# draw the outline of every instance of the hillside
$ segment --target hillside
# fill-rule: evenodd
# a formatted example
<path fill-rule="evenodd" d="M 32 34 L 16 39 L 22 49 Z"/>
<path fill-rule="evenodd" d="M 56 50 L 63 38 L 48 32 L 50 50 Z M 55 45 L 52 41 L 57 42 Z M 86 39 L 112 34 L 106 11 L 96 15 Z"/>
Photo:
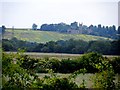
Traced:
<path fill-rule="evenodd" d="M 108 38 L 101 37 L 97 36 L 88 35 L 80 34 L 63 34 L 55 32 L 45 31 L 40 31 L 26 30 L 14 30 L 14 32 L 11 30 L 6 30 L 5 34 L 4 35 L 4 39 L 11 39 L 12 37 L 16 37 L 17 39 L 26 41 L 35 42 L 39 42 L 44 43 L 50 41 L 65 40 L 72 39 L 70 38 L 76 39 L 80 39 L 85 41 L 98 40 L 108 40 Z M 109 40 L 111 40 L 110 38 Z"/>
<path fill-rule="evenodd" d="M 117 35 L 116 37 L 117 31 L 117 27 L 114 25 L 110 26 L 106 26 L 99 24 L 96 26 L 97 25 L 92 25 L 88 26 L 83 24 L 84 23 L 80 23 L 75 21 L 75 22 L 70 23 L 72 24 L 60 23 L 56 24 L 58 23 L 52 24 L 42 24 L 40 28 L 40 30 L 45 31 L 54 31 L 62 33 L 77 34 L 81 34 L 92 35 L 105 37 L 115 39 L 117 39 Z M 36 30 L 36 28 L 31 28 L 34 30 Z"/>

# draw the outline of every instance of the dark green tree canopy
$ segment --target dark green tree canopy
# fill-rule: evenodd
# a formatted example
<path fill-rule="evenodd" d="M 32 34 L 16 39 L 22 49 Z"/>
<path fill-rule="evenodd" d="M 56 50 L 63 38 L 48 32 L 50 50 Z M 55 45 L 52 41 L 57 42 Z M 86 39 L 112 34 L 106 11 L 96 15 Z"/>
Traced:
<path fill-rule="evenodd" d="M 45 31 L 53 31 L 63 33 L 78 34 L 85 34 L 99 36 L 106 37 L 114 39 L 117 39 L 116 33 L 117 34 L 116 26 L 115 25 L 109 26 L 103 26 L 100 24 L 96 25 L 98 26 L 93 25 L 87 26 L 88 25 L 78 24 L 78 22 L 74 21 L 76 22 L 71 23 L 70 25 L 65 23 L 51 24 L 42 24 L 40 28 L 40 30 Z"/>
<path fill-rule="evenodd" d="M 32 28 L 32 30 L 37 30 L 37 24 L 33 23 Z"/>
<path fill-rule="evenodd" d="M 2 34 L 6 33 L 5 32 L 6 27 L 3 25 L 2 26 Z"/>

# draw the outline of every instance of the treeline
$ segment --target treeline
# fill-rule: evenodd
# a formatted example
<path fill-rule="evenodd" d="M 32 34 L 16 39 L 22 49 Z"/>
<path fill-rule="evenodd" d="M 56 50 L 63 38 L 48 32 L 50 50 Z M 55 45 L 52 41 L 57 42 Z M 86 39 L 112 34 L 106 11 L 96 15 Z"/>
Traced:
<path fill-rule="evenodd" d="M 44 43 L 35 43 L 19 40 L 15 38 L 10 39 L 12 40 L 3 39 L 2 42 L 2 46 L 5 51 L 17 51 L 19 48 L 24 49 L 28 52 L 37 52 L 52 53 L 65 53 L 78 54 L 82 54 L 88 52 L 95 52 L 103 54 L 112 55 L 120 55 L 120 40 L 116 41 L 91 41 L 87 42 L 82 40 L 76 40 L 72 39 L 68 40 L 65 41 L 61 40 L 54 42 L 56 41 L 52 41 Z"/>
<path fill-rule="evenodd" d="M 108 90 L 119 90 L 120 85 L 120 81 L 118 79 L 115 83 L 115 74 L 116 74 L 120 73 L 120 57 L 112 59 L 114 60 L 110 60 L 107 58 L 102 56 L 102 55 L 95 53 L 91 53 L 85 54 L 82 56 L 74 60 L 66 59 L 62 60 L 54 59 L 39 59 L 31 58 L 28 56 L 27 56 L 20 52 L 19 52 L 16 54 L 11 53 L 9 54 L 3 53 L 2 56 L 2 90 L 19 90 L 23 89 L 27 90 L 32 89 L 32 90 L 36 89 L 45 90 L 74 90 L 78 89 L 87 90 L 95 89 Z M 86 87 L 86 80 L 84 79 L 82 80 L 84 81 L 78 84 L 75 81 L 76 77 L 80 74 L 81 74 L 85 75 L 87 72 L 90 73 L 94 73 L 94 77 L 90 79 L 93 83 L 93 85 L 89 88 Z M 53 72 L 69 73 L 70 75 L 67 77 L 59 77 Z M 38 76 L 37 73 L 41 74 L 43 71 L 47 71 L 45 76 L 43 77 Z"/>
<path fill-rule="evenodd" d="M 116 26 L 115 25 L 111 26 L 102 26 L 100 23 L 98 26 L 92 25 L 89 26 L 81 24 L 78 24 L 78 22 L 74 22 L 70 24 L 70 25 L 65 23 L 51 24 L 42 24 L 40 28 L 40 30 L 47 31 L 54 31 L 62 33 L 78 34 L 80 33 L 83 34 L 93 35 L 97 36 L 101 36 L 115 39 L 117 38 L 116 34 L 118 33 L 117 30 Z M 33 29 L 34 31 L 36 27 L 37 30 L 37 25 L 33 24 L 34 27 L 32 27 Z"/>
<path fill-rule="evenodd" d="M 108 60 L 110 59 L 106 57 L 104 57 L 100 54 L 92 52 L 91 53 L 87 53 L 80 57 L 73 59 L 69 58 L 58 60 L 60 59 L 54 58 L 46 58 L 48 57 L 41 59 L 37 59 L 31 58 L 30 59 L 28 55 L 23 55 L 22 57 L 22 61 L 24 61 L 21 66 L 25 68 L 23 69 L 33 69 L 33 67 L 35 72 L 36 70 L 36 73 L 48 73 L 48 69 L 52 69 L 54 73 L 73 73 L 78 70 L 82 69 L 86 69 L 86 73 L 95 73 L 99 72 L 99 69 L 95 67 L 97 66 L 94 66 L 100 63 L 103 63 L 103 61 L 108 61 L 108 63 L 112 65 L 113 68 L 115 73 L 119 73 L 120 75 L 120 57 L 112 58 L 112 60 Z M 35 65 L 33 64 L 37 63 L 37 65 Z M 17 59 L 20 60 L 21 60 L 21 58 Z"/>

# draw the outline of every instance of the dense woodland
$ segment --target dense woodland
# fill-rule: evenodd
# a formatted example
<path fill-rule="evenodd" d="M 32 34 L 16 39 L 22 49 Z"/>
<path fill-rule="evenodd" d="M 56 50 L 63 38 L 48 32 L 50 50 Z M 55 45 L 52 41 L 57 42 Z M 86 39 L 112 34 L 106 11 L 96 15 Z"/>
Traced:
<path fill-rule="evenodd" d="M 82 33 L 80 34 L 85 34 L 99 36 L 106 37 L 114 39 L 117 39 L 116 33 L 117 35 L 118 31 L 117 32 L 118 29 L 115 25 L 111 26 L 102 26 L 100 23 L 98 26 L 94 25 L 86 26 L 88 25 L 83 25 L 82 23 L 74 22 L 70 24 L 71 25 L 65 23 L 51 24 L 42 24 L 40 27 L 40 29 L 38 29 L 36 24 L 34 23 L 32 27 L 33 30 L 38 30 L 47 31 L 51 31 L 63 33 L 74 34 L 78 34 Z"/>
<path fill-rule="evenodd" d="M 120 40 L 116 41 L 111 41 L 107 40 L 103 41 L 91 41 L 87 42 L 82 40 L 76 40 L 72 39 L 68 40 L 65 41 L 61 40 L 54 42 L 56 41 L 52 41 L 44 43 L 35 43 L 19 40 L 16 38 L 12 38 L 11 40 L 3 39 L 2 44 L 3 50 L 8 51 L 17 51 L 19 48 L 24 49 L 28 52 L 37 52 L 52 53 L 66 53 L 79 54 L 83 54 L 89 52 L 95 52 L 103 54 L 112 55 L 120 55 Z"/>

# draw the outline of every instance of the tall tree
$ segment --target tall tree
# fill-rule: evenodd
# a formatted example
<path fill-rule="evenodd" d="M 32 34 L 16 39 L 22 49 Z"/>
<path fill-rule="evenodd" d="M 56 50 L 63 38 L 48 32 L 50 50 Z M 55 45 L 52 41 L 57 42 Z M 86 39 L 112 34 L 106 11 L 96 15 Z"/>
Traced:
<path fill-rule="evenodd" d="M 6 27 L 5 27 L 3 24 L 1 28 L 0 26 L 1 29 L 0 34 L 1 32 L 2 36 L 1 38 L 4 38 L 4 35 L 3 35 L 5 32 Z"/>
<path fill-rule="evenodd" d="M 32 30 L 37 30 L 37 24 L 33 23 L 32 28 Z"/>
<path fill-rule="evenodd" d="M 2 34 L 6 33 L 5 32 L 6 27 L 3 25 L 2 28 Z"/>
<path fill-rule="evenodd" d="M 74 22 L 72 23 L 71 24 L 71 28 L 73 29 L 77 29 L 78 27 L 78 22 Z"/>
<path fill-rule="evenodd" d="M 120 27 L 119 25 L 117 33 L 119 41 L 120 39 Z"/>
<path fill-rule="evenodd" d="M 120 34 L 120 25 L 118 28 L 118 34 Z"/>

